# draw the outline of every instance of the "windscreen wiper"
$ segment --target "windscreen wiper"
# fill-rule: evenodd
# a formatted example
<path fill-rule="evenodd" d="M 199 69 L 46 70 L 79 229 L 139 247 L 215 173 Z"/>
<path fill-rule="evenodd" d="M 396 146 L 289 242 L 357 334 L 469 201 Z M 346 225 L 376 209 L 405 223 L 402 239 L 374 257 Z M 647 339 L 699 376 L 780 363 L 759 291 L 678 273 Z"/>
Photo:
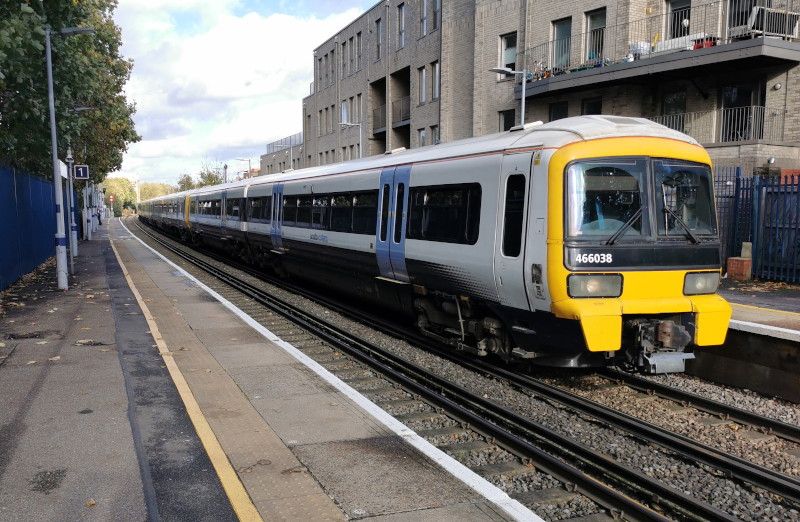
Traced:
<path fill-rule="evenodd" d="M 610 237 L 606 243 L 607 245 L 611 245 L 615 244 L 618 239 L 638 220 L 643 213 L 645 206 L 641 205 L 636 211 L 614 234 Z"/>
<path fill-rule="evenodd" d="M 690 228 L 681 218 L 674 210 L 665 205 L 663 208 L 663 212 L 670 215 L 684 228 L 692 243 L 697 245 L 700 241 Z"/>

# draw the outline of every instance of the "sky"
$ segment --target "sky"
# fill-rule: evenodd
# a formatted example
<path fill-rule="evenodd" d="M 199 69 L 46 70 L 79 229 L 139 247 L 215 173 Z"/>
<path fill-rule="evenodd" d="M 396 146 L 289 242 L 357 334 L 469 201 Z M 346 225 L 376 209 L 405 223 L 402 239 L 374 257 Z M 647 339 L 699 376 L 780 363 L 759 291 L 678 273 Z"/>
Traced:
<path fill-rule="evenodd" d="M 227 163 L 229 176 L 248 169 L 248 160 L 254 169 L 259 167 L 259 157 L 266 152 L 266 144 L 302 131 L 302 99 L 308 95 L 313 78 L 313 50 L 374 5 L 376 0 L 120 0 L 113 19 L 123 32 L 121 54 L 135 63 L 126 88 L 127 101 L 136 105 L 134 121 L 142 140 L 129 146 L 120 171 L 110 174 L 144 182 L 157 182 L 175 185 L 182 174 L 196 175 L 205 167 L 216 167 Z"/>

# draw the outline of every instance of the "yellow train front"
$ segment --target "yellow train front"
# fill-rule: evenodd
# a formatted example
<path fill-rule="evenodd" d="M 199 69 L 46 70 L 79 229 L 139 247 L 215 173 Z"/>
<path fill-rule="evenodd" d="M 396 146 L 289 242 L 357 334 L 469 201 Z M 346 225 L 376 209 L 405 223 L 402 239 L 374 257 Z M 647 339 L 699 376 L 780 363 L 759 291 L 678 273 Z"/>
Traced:
<path fill-rule="evenodd" d="M 531 292 L 540 296 L 539 310 L 549 310 L 557 322 L 579 323 L 584 355 L 575 359 L 576 365 L 595 365 L 602 356 L 608 364 L 634 368 L 647 373 L 681 372 L 696 347 L 724 344 L 731 312 L 729 304 L 716 293 L 720 277 L 721 257 L 714 202 L 711 163 L 705 150 L 689 139 L 677 139 L 664 128 L 664 136 L 591 137 L 540 152 L 539 162 L 547 165 L 548 184 L 546 262 L 530 267 Z M 554 350 L 553 364 L 564 366 Z"/>

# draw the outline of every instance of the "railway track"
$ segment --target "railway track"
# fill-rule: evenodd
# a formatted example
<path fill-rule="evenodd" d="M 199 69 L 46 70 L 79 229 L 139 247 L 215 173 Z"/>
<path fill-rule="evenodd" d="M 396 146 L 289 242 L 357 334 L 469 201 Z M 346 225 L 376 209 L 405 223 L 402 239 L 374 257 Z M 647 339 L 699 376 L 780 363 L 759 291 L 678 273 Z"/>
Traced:
<path fill-rule="evenodd" d="M 399 409 L 398 417 L 411 423 L 441 415 L 436 409 L 448 411 L 445 423 L 430 429 L 433 440 L 463 440 L 471 443 L 461 448 L 446 448 L 457 458 L 496 445 L 517 458 L 500 457 L 489 467 L 478 469 L 479 473 L 505 477 L 511 477 L 540 470 L 556 478 L 569 490 L 575 485 L 577 490 L 606 508 L 609 512 L 630 520 L 661 520 L 671 518 L 689 520 L 735 520 L 728 513 L 619 462 L 562 434 L 449 381 L 442 379 L 380 347 L 359 340 L 292 307 L 278 313 L 324 341 L 324 346 L 312 340 L 310 347 L 329 369 L 344 371 L 343 379 L 362 389 L 390 412 Z M 565 394 L 525 376 L 459 357 L 455 362 L 480 374 L 505 381 L 533 396 L 550 401 L 634 433 L 636 437 L 656 443 L 688 459 L 697 459 L 719 471 L 796 501 L 800 490 L 797 481 L 721 455 L 713 449 L 703 448 L 663 430 L 642 427 L 640 422 L 599 408 L 576 396 Z M 255 300 L 275 306 L 274 299 L 247 282 L 230 280 L 225 283 Z M 369 373 L 350 366 L 351 362 L 338 357 L 345 351 L 364 365 L 370 365 Z M 231 279 L 229 270 L 206 266 L 216 277 Z M 375 384 L 376 374 L 386 375 L 395 385 Z M 433 413 L 425 411 L 421 404 L 432 404 Z M 186 252 L 179 254 L 186 259 L 197 257 Z M 452 352 L 442 352 L 440 356 L 452 359 Z"/>

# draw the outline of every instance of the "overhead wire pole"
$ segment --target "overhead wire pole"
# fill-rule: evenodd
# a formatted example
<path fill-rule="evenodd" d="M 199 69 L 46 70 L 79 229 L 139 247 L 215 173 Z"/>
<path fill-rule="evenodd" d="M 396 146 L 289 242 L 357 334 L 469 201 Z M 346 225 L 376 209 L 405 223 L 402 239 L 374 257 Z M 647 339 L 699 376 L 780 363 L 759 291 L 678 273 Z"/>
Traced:
<path fill-rule="evenodd" d="M 51 39 L 52 34 L 67 37 L 83 33 L 94 33 L 95 29 L 85 28 L 63 28 L 57 32 L 53 32 L 49 27 L 45 32 L 46 38 L 46 56 L 49 110 L 53 170 L 56 224 L 55 244 L 56 250 L 56 265 L 58 289 L 63 290 L 68 290 L 68 281 L 66 251 L 66 240 L 63 210 L 63 190 L 59 166 L 55 111 L 52 64 Z"/>

